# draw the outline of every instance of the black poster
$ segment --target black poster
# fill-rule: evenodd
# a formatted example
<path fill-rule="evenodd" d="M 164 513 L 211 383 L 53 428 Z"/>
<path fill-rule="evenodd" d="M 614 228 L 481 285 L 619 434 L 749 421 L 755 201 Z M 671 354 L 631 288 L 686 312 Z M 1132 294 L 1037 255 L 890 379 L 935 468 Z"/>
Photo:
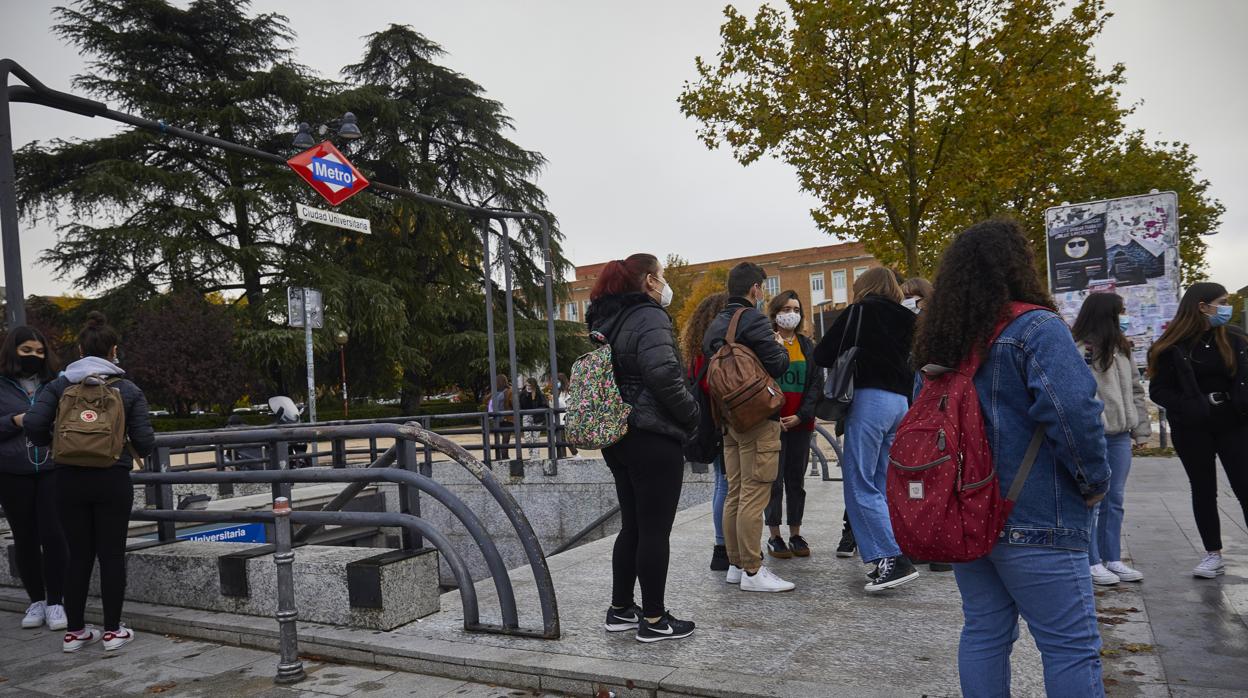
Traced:
<path fill-rule="evenodd" d="M 1049 257 L 1051 286 L 1055 293 L 1086 290 L 1090 282 L 1108 279 L 1105 238 L 1106 214 L 1097 214 L 1077 223 L 1054 228 L 1049 233 Z"/>

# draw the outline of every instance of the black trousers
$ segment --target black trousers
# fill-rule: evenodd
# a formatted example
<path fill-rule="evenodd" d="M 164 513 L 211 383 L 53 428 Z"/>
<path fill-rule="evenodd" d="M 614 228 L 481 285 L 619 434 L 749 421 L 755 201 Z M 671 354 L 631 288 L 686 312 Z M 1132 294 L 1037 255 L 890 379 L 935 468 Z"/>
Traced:
<path fill-rule="evenodd" d="M 66 544 L 57 512 L 55 470 L 31 474 L 0 474 L 0 504 L 4 510 L 13 536 L 18 573 L 32 603 L 43 600 L 49 605 L 62 605 L 67 558 Z"/>
<path fill-rule="evenodd" d="M 1248 422 L 1216 415 L 1206 426 L 1171 425 L 1174 447 L 1190 480 L 1192 504 L 1198 530 L 1206 551 L 1222 550 L 1222 543 L 1217 498 L 1218 482 L 1215 463 L 1219 459 L 1235 494 L 1248 520 Z"/>
<path fill-rule="evenodd" d="M 805 474 L 810 455 L 810 445 L 813 432 L 807 431 L 785 431 L 781 433 L 780 474 L 772 484 L 770 500 L 765 510 L 765 523 L 769 526 L 781 526 L 781 500 L 787 497 L 787 526 L 800 526 L 803 518 L 806 496 L 804 485 Z"/>
<path fill-rule="evenodd" d="M 100 586 L 105 631 L 116 631 L 119 626 L 126 584 L 125 551 L 128 524 L 133 502 L 133 491 L 128 470 L 122 467 L 94 468 L 63 466 L 57 470 L 58 507 L 69 551 L 69 563 L 65 586 L 65 606 L 69 631 L 83 630 L 86 598 L 93 568 L 98 558 L 100 567 Z"/>
<path fill-rule="evenodd" d="M 683 485 L 684 458 L 681 442 L 653 432 L 632 428 L 621 441 L 603 450 L 603 456 L 613 475 L 621 511 L 621 530 L 616 539 L 613 555 L 612 606 L 631 607 L 634 603 L 634 586 L 640 582 L 645 617 L 656 617 L 665 612 L 665 592 L 670 550 L 669 540 Z"/>

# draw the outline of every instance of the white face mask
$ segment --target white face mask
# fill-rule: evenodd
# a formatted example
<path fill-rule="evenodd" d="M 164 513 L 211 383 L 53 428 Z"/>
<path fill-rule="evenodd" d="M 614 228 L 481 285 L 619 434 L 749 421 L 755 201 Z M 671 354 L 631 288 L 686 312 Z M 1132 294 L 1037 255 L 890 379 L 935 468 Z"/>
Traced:
<path fill-rule="evenodd" d="M 911 311 L 916 314 L 920 314 L 920 309 L 918 305 L 918 298 L 907 298 L 902 301 L 902 305 Z"/>
<path fill-rule="evenodd" d="M 665 308 L 669 307 L 673 299 L 673 291 L 669 283 L 664 282 L 664 286 L 660 298 L 660 305 Z"/>
<path fill-rule="evenodd" d="M 775 320 L 776 324 L 780 327 L 787 330 L 795 329 L 800 323 L 801 318 L 799 313 L 786 311 L 782 311 L 776 315 Z"/>

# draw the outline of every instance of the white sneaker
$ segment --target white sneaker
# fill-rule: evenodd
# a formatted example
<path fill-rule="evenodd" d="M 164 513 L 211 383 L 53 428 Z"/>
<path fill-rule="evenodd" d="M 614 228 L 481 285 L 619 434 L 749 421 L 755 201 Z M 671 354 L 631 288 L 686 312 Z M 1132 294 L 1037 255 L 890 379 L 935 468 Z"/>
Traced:
<path fill-rule="evenodd" d="M 46 613 L 46 602 L 41 600 L 30 604 L 21 623 L 22 629 L 32 629 L 40 627 L 45 623 Z"/>
<path fill-rule="evenodd" d="M 1201 562 L 1193 571 L 1193 575 L 1197 577 L 1212 579 L 1220 575 L 1224 574 L 1224 564 L 1222 556 L 1220 552 L 1207 552 Z"/>
<path fill-rule="evenodd" d="M 777 576 L 764 566 L 759 568 L 758 572 L 753 575 L 744 574 L 740 582 L 742 591 L 763 592 L 784 592 L 795 589 L 795 584 L 784 580 Z"/>
<path fill-rule="evenodd" d="M 63 652 L 70 653 L 75 652 L 86 646 L 94 643 L 98 641 L 102 638 L 102 634 L 100 630 L 91 626 L 86 626 L 83 630 L 76 632 L 67 632 L 64 637 L 63 642 Z"/>
<path fill-rule="evenodd" d="M 64 630 L 67 626 L 67 619 L 64 607 L 59 605 L 50 605 L 46 607 L 46 619 L 47 627 L 51 630 Z"/>
<path fill-rule="evenodd" d="M 103 646 L 106 651 L 113 651 L 118 649 L 134 640 L 135 636 L 135 632 L 120 623 L 118 631 L 108 631 L 103 634 Z"/>
<path fill-rule="evenodd" d="M 1109 571 L 1118 576 L 1121 581 L 1130 582 L 1141 581 L 1144 575 L 1140 572 L 1126 565 L 1120 561 L 1113 561 L 1104 563 L 1104 567 Z"/>
<path fill-rule="evenodd" d="M 1091 565 L 1090 569 L 1093 583 L 1097 585 L 1114 585 L 1120 582 L 1120 577 L 1106 568 L 1104 564 Z"/>
<path fill-rule="evenodd" d="M 741 584 L 742 574 L 743 574 L 741 568 L 730 564 L 726 574 L 726 583 L 731 584 Z"/>

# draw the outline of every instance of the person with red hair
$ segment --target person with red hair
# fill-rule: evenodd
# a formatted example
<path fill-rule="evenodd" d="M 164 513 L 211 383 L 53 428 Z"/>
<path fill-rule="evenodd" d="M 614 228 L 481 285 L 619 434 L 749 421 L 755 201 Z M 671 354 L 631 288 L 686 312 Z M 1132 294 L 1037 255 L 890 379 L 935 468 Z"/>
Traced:
<path fill-rule="evenodd" d="M 694 632 L 694 622 L 679 620 L 666 610 L 664 598 L 670 551 L 670 535 L 682 489 L 684 464 L 683 445 L 693 434 L 699 421 L 699 406 L 686 381 L 670 316 L 665 309 L 672 300 L 672 288 L 664 279 L 662 265 L 653 254 L 636 254 L 607 263 L 591 292 L 586 321 L 594 339 L 610 343 L 614 360 L 615 378 L 622 400 L 632 407 L 625 437 L 601 451 L 615 481 L 621 514 L 621 529 L 614 545 L 612 598 L 603 627 L 612 632 L 635 630 L 637 641 L 648 642 L 686 638 Z M 643 607 L 634 604 L 634 586 L 640 581 Z"/>

